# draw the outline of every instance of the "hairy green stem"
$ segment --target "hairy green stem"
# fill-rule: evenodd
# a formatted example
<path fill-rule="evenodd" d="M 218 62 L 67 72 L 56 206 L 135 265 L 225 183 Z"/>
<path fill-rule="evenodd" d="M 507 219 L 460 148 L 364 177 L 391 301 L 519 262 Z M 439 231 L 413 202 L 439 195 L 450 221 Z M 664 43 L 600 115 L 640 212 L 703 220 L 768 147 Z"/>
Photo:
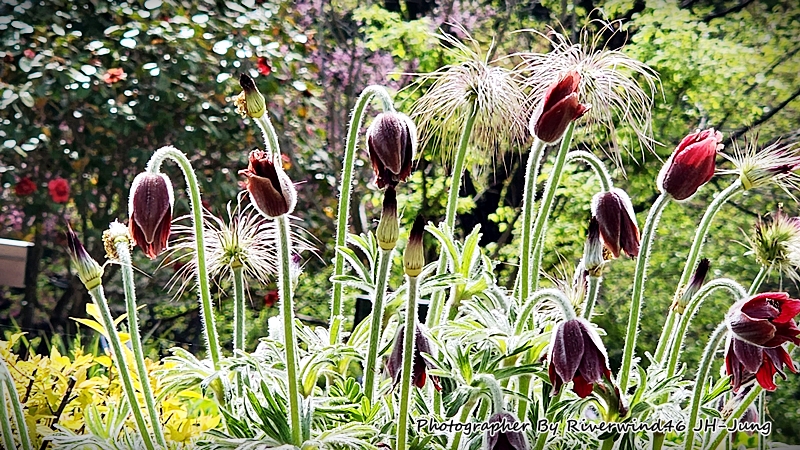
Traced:
<path fill-rule="evenodd" d="M 30 438 L 29 430 L 25 418 L 24 410 L 14 381 L 8 369 L 4 360 L 0 357 L 0 423 L 2 423 L 2 429 L 5 443 L 7 448 L 11 449 L 15 448 L 11 425 L 11 420 L 7 412 L 6 405 L 6 394 L 11 405 L 17 430 L 20 435 L 20 441 L 23 450 L 32 450 L 33 448 Z"/>
<path fill-rule="evenodd" d="M 545 239 L 544 233 L 551 213 L 556 193 L 564 168 L 574 132 L 575 122 L 569 124 L 564 134 L 549 177 L 537 213 L 532 234 L 533 252 L 531 259 L 532 265 L 528 273 L 528 278 L 521 278 L 521 298 L 526 299 L 525 292 L 532 292 L 537 289 Z"/>
<path fill-rule="evenodd" d="M 288 217 L 283 215 L 275 218 L 278 231 L 277 242 L 280 263 L 279 268 L 279 293 L 282 309 L 285 348 L 286 352 L 286 360 L 290 409 L 290 421 L 293 444 L 299 446 L 302 442 L 300 414 L 299 383 L 297 372 L 298 367 L 297 352 L 297 344 L 294 331 L 293 290 L 290 265 L 291 257 L 291 237 L 289 231 Z"/>
<path fill-rule="evenodd" d="M 233 277 L 234 291 L 234 341 L 233 343 L 234 353 L 236 350 L 245 351 L 245 338 L 246 334 L 245 329 L 245 306 L 244 283 L 244 267 L 240 262 L 235 265 L 231 265 L 231 269 Z M 241 372 L 237 372 L 236 379 L 236 392 L 240 398 L 243 391 L 243 377 Z"/>
<path fill-rule="evenodd" d="M 446 210 L 445 224 L 450 232 L 453 233 L 455 223 L 459 193 L 465 165 L 467 149 L 475 122 L 477 115 L 477 104 L 474 100 L 470 107 L 459 142 L 452 171 L 450 188 Z M 426 325 L 431 329 L 440 323 L 444 302 L 444 292 L 438 291 L 433 294 L 430 304 L 426 321 Z M 445 272 L 447 265 L 447 259 L 445 255 L 446 249 L 442 245 L 439 258 L 436 275 L 440 275 Z"/>
<path fill-rule="evenodd" d="M 762 391 L 758 397 L 758 403 L 759 417 L 758 419 L 759 425 L 763 425 L 765 423 L 766 409 L 766 393 Z M 762 433 L 758 433 L 758 450 L 767 450 L 767 436 Z"/>
<path fill-rule="evenodd" d="M 539 433 L 534 449 L 537 450 L 543 450 L 549 436 L 549 428 L 547 431 Z M 553 396 L 550 400 L 549 405 L 551 406 L 554 404 L 559 402 L 561 395 L 561 391 Z M 545 415 L 549 422 L 552 423 L 554 418 L 554 411 L 546 411 Z M 525 419 L 520 416 L 520 420 L 524 421 Z"/>
<path fill-rule="evenodd" d="M 129 369 L 124 352 L 125 348 L 122 344 L 104 294 L 103 285 L 99 285 L 88 291 L 101 314 L 101 318 L 113 351 L 112 355 L 117 366 L 120 378 L 122 382 L 123 390 L 130 405 L 138 429 L 144 444 L 147 450 L 155 450 L 155 446 L 146 424 L 141 407 L 138 402 L 131 372 Z"/>
<path fill-rule="evenodd" d="M 138 314 L 131 254 L 130 253 L 130 244 L 128 239 L 121 239 L 114 243 L 121 266 L 130 336 L 137 372 L 142 388 L 142 394 L 144 398 L 156 442 L 163 448 L 167 446 L 157 409 L 155 403 L 152 389 L 149 382 L 150 378 L 146 368 L 138 321 Z"/>
<path fill-rule="evenodd" d="M 710 371 L 717 348 L 726 334 L 727 330 L 726 324 L 723 321 L 715 330 L 711 336 L 707 345 L 703 353 L 696 377 L 690 405 L 690 412 L 687 427 L 687 434 L 685 442 L 685 450 L 692 450 L 695 436 L 694 429 L 699 415 L 706 379 Z"/>
<path fill-rule="evenodd" d="M 763 391 L 763 389 L 760 385 L 756 384 L 752 388 L 746 395 L 741 402 L 733 411 L 727 420 L 726 427 L 733 427 L 733 421 L 740 418 L 746 411 L 753 402 L 757 400 L 760 395 Z M 718 433 L 709 447 L 709 449 L 717 449 L 724 438 L 729 435 L 726 430 L 722 430 L 719 434 Z"/>
<path fill-rule="evenodd" d="M 165 146 L 156 151 L 149 161 L 146 170 L 152 173 L 159 173 L 162 163 L 167 159 L 171 159 L 179 165 L 184 174 L 189 194 L 194 228 L 197 268 L 196 272 L 200 299 L 201 315 L 203 319 L 203 330 L 208 352 L 212 362 L 214 370 L 219 370 L 220 351 L 219 340 L 215 323 L 213 304 L 211 298 L 205 251 L 205 244 L 201 197 L 198 181 L 190 162 L 184 153 L 172 146 Z"/>
<path fill-rule="evenodd" d="M 737 301 L 746 297 L 755 296 L 759 289 L 761 285 L 765 280 L 770 270 L 770 266 L 762 266 L 759 271 L 745 296 L 741 296 Z"/>
<path fill-rule="evenodd" d="M 481 374 L 475 377 L 474 381 L 483 386 L 488 390 L 489 394 L 488 396 L 492 405 L 492 415 L 500 412 L 504 410 L 504 403 L 502 389 L 500 385 L 494 377 L 486 374 Z"/>
<path fill-rule="evenodd" d="M 397 443 L 396 450 L 405 450 L 407 446 L 407 433 L 409 413 L 409 405 L 410 395 L 412 388 L 412 374 L 416 328 L 416 306 L 418 290 L 418 278 L 408 276 L 408 298 L 406 312 L 406 319 L 404 336 L 400 393 L 399 416 L 397 432 Z"/>
<path fill-rule="evenodd" d="M 461 414 L 459 417 L 459 423 L 466 423 L 470 416 L 472 410 L 477 400 L 471 398 L 461 407 Z M 453 440 L 450 447 L 450 450 L 459 450 L 462 435 L 462 431 L 458 431 L 453 435 Z"/>
<path fill-rule="evenodd" d="M 741 191 L 742 185 L 740 179 L 736 179 L 730 186 L 719 193 L 714 199 L 706 210 L 699 224 L 675 293 L 675 299 L 679 296 L 682 289 L 688 282 L 697 265 L 701 252 L 703 246 L 711 224 L 714 218 L 723 205 L 737 193 Z M 666 322 L 661 334 L 654 357 L 655 361 L 662 363 L 667 349 L 673 340 L 673 330 L 676 323 L 678 313 L 674 310 L 670 310 L 668 314 Z"/>
<path fill-rule="evenodd" d="M 585 306 L 583 312 L 583 318 L 587 320 L 591 320 L 591 316 L 598 297 L 599 292 L 599 288 L 602 282 L 602 277 L 598 276 L 588 276 L 588 289 L 587 293 Z"/>
<path fill-rule="evenodd" d="M 602 161 L 596 156 L 590 152 L 582 150 L 572 150 L 567 156 L 567 161 L 570 162 L 574 160 L 583 161 L 591 167 L 600 181 L 604 193 L 610 191 L 613 186 L 610 174 Z"/>
<path fill-rule="evenodd" d="M 680 320 L 675 339 L 675 344 L 670 349 L 667 370 L 667 378 L 672 377 L 675 373 L 683 344 L 688 327 L 694 315 L 706 298 L 718 289 L 724 288 L 731 292 L 736 299 L 742 298 L 746 293 L 741 285 L 732 279 L 724 278 L 719 278 L 711 281 L 704 285 L 692 298 L 686 308 L 684 314 L 680 316 Z"/>
<path fill-rule="evenodd" d="M 353 182 L 353 171 L 359 132 L 366 106 L 373 96 L 377 96 L 381 103 L 384 111 L 394 111 L 392 99 L 384 87 L 375 84 L 364 89 L 357 100 L 350 119 L 343 162 L 342 176 L 337 217 L 336 242 L 336 248 L 345 247 L 348 230 L 350 202 Z M 330 329 L 330 344 L 334 345 L 338 342 L 341 325 L 343 318 L 343 301 L 342 301 L 344 285 L 340 282 L 334 280 L 331 306 Z M 336 252 L 334 263 L 334 277 L 344 275 L 344 257 L 340 252 Z"/>
<path fill-rule="evenodd" d="M 535 137 L 528 159 L 525 176 L 525 185 L 523 193 L 523 204 L 522 217 L 521 240 L 519 259 L 520 269 L 519 276 L 522 281 L 520 288 L 520 298 L 527 299 L 529 294 L 530 284 L 524 280 L 530 280 L 530 267 L 532 240 L 533 205 L 535 200 L 536 188 L 536 181 L 543 153 L 546 146 L 545 142 Z"/>
<path fill-rule="evenodd" d="M 383 313 L 383 304 L 388 282 L 388 275 L 391 262 L 393 249 L 387 250 L 381 249 L 378 262 L 379 270 L 375 285 L 375 296 L 371 316 L 371 322 L 368 348 L 367 361 L 364 370 L 365 383 L 364 384 L 364 392 L 371 404 L 373 404 L 376 376 L 378 372 L 377 361 L 380 348 L 380 343 Z"/>
<path fill-rule="evenodd" d="M 651 207 L 643 229 L 639 254 L 637 256 L 633 287 L 633 291 L 622 361 L 618 377 L 620 393 L 624 396 L 627 392 L 629 376 L 634 356 L 640 318 L 640 313 L 648 262 L 652 244 L 663 210 L 671 198 L 668 194 L 664 193 L 659 196 Z"/>

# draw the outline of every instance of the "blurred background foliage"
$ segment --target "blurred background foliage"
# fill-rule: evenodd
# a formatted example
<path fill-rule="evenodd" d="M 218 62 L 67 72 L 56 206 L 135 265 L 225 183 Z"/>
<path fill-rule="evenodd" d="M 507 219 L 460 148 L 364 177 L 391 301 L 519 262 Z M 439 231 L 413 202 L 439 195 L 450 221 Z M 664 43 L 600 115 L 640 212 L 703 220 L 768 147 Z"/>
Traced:
<path fill-rule="evenodd" d="M 599 45 L 622 50 L 650 65 L 661 77 L 653 115 L 654 153 L 632 145 L 622 150 L 624 167 L 613 170 L 615 183 L 631 195 L 641 225 L 657 194 L 654 180 L 662 164 L 682 137 L 700 126 L 723 130 L 727 152 L 748 137 L 762 143 L 798 140 L 800 117 L 800 6 L 795 0 L 527 0 L 244 1 L 154 0 L 128 2 L 4 1 L 0 13 L 0 237 L 33 241 L 26 289 L 0 288 L 0 328 L 6 336 L 24 330 L 18 351 L 49 355 L 54 344 L 64 355 L 82 330 L 70 317 L 84 317 L 88 295 L 70 271 L 61 236 L 68 220 L 80 233 L 95 259 L 104 260 L 100 235 L 113 219 L 126 220 L 129 183 L 156 148 L 170 143 L 188 153 L 201 177 L 207 209 L 220 216 L 240 188 L 237 171 L 245 166 L 247 153 L 261 143 L 253 128 L 235 113 L 231 100 L 238 92 L 237 75 L 244 71 L 255 77 L 281 139 L 290 177 L 300 184 L 296 224 L 317 250 L 303 255 L 305 269 L 296 295 L 301 319 L 324 324 L 328 316 L 328 294 L 337 186 L 350 110 L 363 87 L 382 83 L 396 95 L 398 110 L 407 111 L 425 88 L 415 89 L 413 74 L 432 71 L 454 61 L 434 33 L 442 31 L 465 37 L 453 24 L 462 24 L 493 58 L 548 49 L 546 40 L 522 28 L 546 33 L 550 25 L 578 40 L 580 29 L 600 30 L 594 19 L 616 20 L 616 33 L 599 32 Z M 497 276 L 504 281 L 515 273 L 522 181 L 528 149 L 524 145 L 495 155 L 472 155 L 458 220 L 462 236 L 480 224 L 483 244 L 498 261 Z M 698 220 L 712 197 L 733 180 L 722 172 L 692 199 L 666 208 L 651 257 L 638 354 L 653 351 Z M 150 262 L 137 251 L 136 267 L 149 276 L 138 278 L 143 333 L 153 358 L 178 345 L 199 353 L 201 341 L 199 309 L 192 291 L 178 295 L 165 289 L 179 262 Z M 800 215 L 796 201 L 778 189 L 746 193 L 721 210 L 705 248 L 714 277 L 731 277 L 748 286 L 758 269 L 745 244 L 757 218 L 782 207 L 789 215 Z M 544 269 L 555 278 L 569 278 L 583 248 L 591 197 L 599 187 L 587 166 L 569 166 L 548 232 Z M 439 148 L 425 148 L 410 182 L 398 197 L 406 219 L 421 213 L 436 223 L 443 215 L 448 167 Z M 618 260 L 609 265 L 598 308 L 613 367 L 618 365 L 629 303 L 633 260 Z M 381 210 L 362 142 L 351 214 L 353 232 L 372 230 Z M 782 411 L 769 417 L 785 442 L 800 442 L 800 386 L 792 376 L 768 403 Z M 249 350 L 267 331 L 267 319 L 276 314 L 274 285 L 250 284 Z M 733 300 L 721 295 L 706 303 L 687 339 L 689 361 L 696 361 L 708 334 Z M 218 280 L 216 299 L 223 342 L 229 342 L 231 315 L 227 280 Z M 121 282 L 115 266 L 106 266 L 105 285 L 113 307 L 122 312 Z M 600 154 L 614 151 L 606 135 L 579 133 L 579 144 Z M 47 190 L 49 181 L 66 178 L 70 191 L 67 203 L 57 203 Z M 763 287 L 799 295 L 796 285 L 773 274 Z M 188 212 L 183 181 L 176 176 L 176 216 Z M 352 313 L 355 299 L 349 297 L 346 311 Z M 719 168 L 730 168 L 730 163 L 718 158 Z M 512 68 L 513 56 L 499 62 Z M 431 241 L 428 260 L 437 252 Z"/>

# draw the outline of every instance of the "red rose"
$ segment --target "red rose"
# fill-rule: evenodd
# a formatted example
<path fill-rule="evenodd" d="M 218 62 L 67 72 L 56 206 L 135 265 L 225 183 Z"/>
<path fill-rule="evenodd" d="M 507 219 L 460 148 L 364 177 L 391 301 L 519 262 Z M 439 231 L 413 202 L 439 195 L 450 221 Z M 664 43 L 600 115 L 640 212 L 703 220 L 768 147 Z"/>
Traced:
<path fill-rule="evenodd" d="M 37 185 L 28 177 L 22 177 L 17 183 L 14 188 L 14 191 L 17 196 L 22 197 L 30 195 L 34 193 L 37 189 Z"/>
<path fill-rule="evenodd" d="M 53 201 L 60 204 L 66 203 L 69 199 L 70 193 L 70 188 L 67 180 L 63 178 L 59 177 L 52 180 L 48 183 L 48 188 L 49 194 Z"/>

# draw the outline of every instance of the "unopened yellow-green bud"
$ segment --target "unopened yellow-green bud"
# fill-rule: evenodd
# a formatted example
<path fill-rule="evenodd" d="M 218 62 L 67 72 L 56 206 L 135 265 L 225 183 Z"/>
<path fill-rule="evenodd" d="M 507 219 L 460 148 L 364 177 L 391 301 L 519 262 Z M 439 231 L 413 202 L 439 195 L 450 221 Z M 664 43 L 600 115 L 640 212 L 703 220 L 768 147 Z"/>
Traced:
<path fill-rule="evenodd" d="M 380 247 L 384 250 L 393 250 L 399 237 L 399 223 L 397 215 L 397 208 L 396 193 L 394 188 L 390 186 L 385 190 L 382 215 L 376 231 L 376 236 Z"/>
<path fill-rule="evenodd" d="M 420 274 L 425 263 L 424 255 L 423 238 L 425 222 L 420 214 L 416 219 L 412 228 L 407 246 L 403 256 L 405 274 L 410 277 L 416 277 Z"/>
<path fill-rule="evenodd" d="M 77 271 L 78 276 L 88 290 L 92 290 L 101 284 L 102 280 L 103 269 L 88 253 L 73 230 L 68 226 L 67 236 L 68 250 L 71 260 Z"/>
<path fill-rule="evenodd" d="M 265 113 L 266 109 L 265 98 L 259 91 L 253 79 L 248 75 L 243 72 L 240 76 L 240 85 L 244 91 L 245 103 L 243 108 L 245 113 L 252 118 L 260 118 Z"/>

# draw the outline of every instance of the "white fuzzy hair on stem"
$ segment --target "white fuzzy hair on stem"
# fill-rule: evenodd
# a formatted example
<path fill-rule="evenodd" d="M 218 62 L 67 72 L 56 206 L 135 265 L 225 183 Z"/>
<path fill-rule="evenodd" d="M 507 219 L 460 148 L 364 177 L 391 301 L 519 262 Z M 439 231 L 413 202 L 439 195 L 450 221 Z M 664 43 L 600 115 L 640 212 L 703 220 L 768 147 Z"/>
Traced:
<path fill-rule="evenodd" d="M 465 37 L 463 41 L 443 31 L 436 35 L 455 62 L 430 73 L 412 74 L 418 77 L 413 86 L 417 89 L 432 80 L 431 85 L 422 97 L 418 99 L 412 107 L 410 116 L 418 126 L 420 149 L 428 148 L 448 159 L 452 157 L 459 137 L 474 102 L 476 118 L 471 141 L 472 148 L 490 156 L 527 140 L 528 107 L 526 102 L 528 98 L 524 91 L 524 82 L 519 71 L 499 66 L 504 57 L 488 61 L 488 53 L 484 55 L 478 42 L 461 25 L 453 24 Z"/>
<path fill-rule="evenodd" d="M 552 50 L 547 53 L 516 53 L 523 61 L 517 68 L 526 74 L 526 86 L 531 89 L 532 103 L 536 106 L 542 101 L 547 88 L 562 79 L 567 73 L 574 71 L 580 74 L 579 96 L 581 102 L 591 104 L 591 108 L 579 122 L 585 123 L 589 132 L 599 127 L 606 130 L 612 149 L 609 156 L 622 169 L 619 128 L 626 126 L 634 133 L 638 149 L 652 151 L 656 142 L 652 136 L 652 117 L 651 112 L 660 80 L 658 74 L 646 64 L 635 59 L 618 50 L 612 50 L 601 44 L 605 32 L 618 33 L 622 27 L 620 21 L 608 22 L 596 19 L 589 22 L 580 30 L 578 43 L 572 43 L 569 37 L 550 28 L 547 34 L 534 30 L 520 30 L 524 32 L 531 32 L 546 39 Z M 592 32 L 589 27 L 600 23 L 600 31 Z M 626 146 L 631 156 L 630 146 Z M 647 85 L 646 91 L 641 85 Z"/>
<path fill-rule="evenodd" d="M 242 264 L 246 282 L 251 279 L 265 285 L 278 273 L 278 257 L 276 243 L 277 230 L 274 220 L 267 219 L 256 211 L 252 203 L 242 206 L 242 199 L 248 192 L 242 191 L 237 197 L 237 203 L 234 208 L 229 201 L 227 208 L 227 222 L 204 209 L 204 221 L 206 248 L 206 259 L 210 278 L 218 280 L 222 275 L 231 274 L 232 264 Z M 188 217 L 183 216 L 173 220 L 173 234 L 179 237 L 173 242 L 168 256 L 161 265 L 186 259 L 186 263 L 177 270 L 167 286 L 169 290 L 177 289 L 175 298 L 181 295 L 194 279 L 196 265 L 193 227 L 176 223 Z M 292 231 L 293 250 L 295 254 L 308 250 L 314 251 L 312 245 L 296 232 Z"/>

